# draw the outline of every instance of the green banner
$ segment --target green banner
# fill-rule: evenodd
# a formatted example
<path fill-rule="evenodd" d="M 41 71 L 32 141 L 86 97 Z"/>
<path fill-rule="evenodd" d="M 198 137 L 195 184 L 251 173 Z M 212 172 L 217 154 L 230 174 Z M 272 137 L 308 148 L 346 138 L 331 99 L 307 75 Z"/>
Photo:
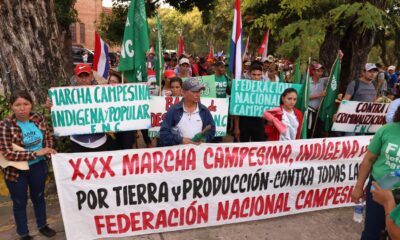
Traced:
<path fill-rule="evenodd" d="M 295 88 L 300 96 L 300 93 L 302 86 L 301 84 L 296 84 L 276 82 L 267 82 L 251 80 L 234 80 L 232 83 L 232 92 L 230 102 L 230 106 L 229 113 L 233 115 L 261 117 L 264 111 L 280 106 L 280 96 L 285 89 L 290 88 Z"/>
<path fill-rule="evenodd" d="M 121 49 L 121 56 L 118 70 L 123 73 L 124 77 L 130 82 L 147 82 L 146 54 L 149 48 L 149 44 L 147 20 L 144 0 L 132 0 L 129 7 L 125 27 L 124 36 Z"/>

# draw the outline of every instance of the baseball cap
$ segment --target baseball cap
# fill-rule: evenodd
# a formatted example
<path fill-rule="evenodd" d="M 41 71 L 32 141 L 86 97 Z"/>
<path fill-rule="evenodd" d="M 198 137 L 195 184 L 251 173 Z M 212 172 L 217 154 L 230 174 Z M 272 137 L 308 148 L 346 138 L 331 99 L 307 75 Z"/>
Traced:
<path fill-rule="evenodd" d="M 174 71 L 172 70 L 165 70 L 164 75 L 165 78 L 171 78 L 176 76 Z"/>
<path fill-rule="evenodd" d="M 365 66 L 365 71 L 369 71 L 374 70 L 378 71 L 378 69 L 375 64 L 371 63 L 366 63 Z"/>
<path fill-rule="evenodd" d="M 76 65 L 74 71 L 76 76 L 77 76 L 82 73 L 90 73 L 88 74 L 92 73 L 92 70 L 90 65 L 89 64 L 81 63 Z"/>
<path fill-rule="evenodd" d="M 275 62 L 275 60 L 273 56 L 274 55 L 268 55 L 268 57 L 263 61 L 265 62 L 266 61 L 270 63 Z"/>
<path fill-rule="evenodd" d="M 188 59 L 187 58 L 183 58 L 179 60 L 179 65 L 185 64 L 185 63 L 190 65 L 190 63 Z"/>
<path fill-rule="evenodd" d="M 325 69 L 325 68 L 322 64 L 318 63 L 313 63 L 315 64 L 312 64 L 313 69 L 317 70 L 323 68 L 321 69 Z"/>
<path fill-rule="evenodd" d="M 189 78 L 183 82 L 182 89 L 186 91 L 198 91 L 206 89 L 204 88 L 206 87 L 202 84 L 200 82 L 197 78 Z"/>
<path fill-rule="evenodd" d="M 395 71 L 396 69 L 396 67 L 392 65 L 388 67 L 388 71 L 391 70 Z"/>
<path fill-rule="evenodd" d="M 214 63 L 214 66 L 218 67 L 221 66 L 225 66 L 225 62 L 223 61 L 218 61 Z"/>

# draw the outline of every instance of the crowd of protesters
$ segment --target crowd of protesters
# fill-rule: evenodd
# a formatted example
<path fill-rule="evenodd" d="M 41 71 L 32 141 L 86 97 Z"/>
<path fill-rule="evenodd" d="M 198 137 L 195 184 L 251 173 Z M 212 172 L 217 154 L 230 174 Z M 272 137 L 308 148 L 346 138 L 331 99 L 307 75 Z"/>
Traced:
<path fill-rule="evenodd" d="M 179 145 L 184 144 L 200 144 L 204 142 L 223 142 L 222 138 L 215 137 L 215 123 L 209 110 L 201 102 L 201 92 L 206 87 L 195 77 L 211 75 L 215 76 L 216 98 L 228 98 L 231 93 L 232 80 L 228 71 L 227 60 L 223 54 L 194 57 L 186 53 L 179 57 L 175 54 L 164 53 L 164 74 L 161 86 L 151 90 L 151 94 L 164 96 L 183 97 L 180 102 L 169 109 L 160 129 L 160 138 L 151 140 L 146 129 L 140 131 L 146 147 Z M 48 128 L 42 116 L 32 112 L 32 100 L 24 91 L 13 94 L 10 104 L 14 114 L 0 123 L 0 151 L 8 158 L 15 161 L 28 160 L 30 168 L 28 172 L 8 167 L 4 170 L 6 182 L 14 204 L 13 208 L 18 233 L 22 239 L 31 239 L 27 226 L 26 210 L 28 185 L 31 190 L 30 196 L 34 205 L 38 229 L 43 235 L 51 237 L 56 233 L 47 226 L 45 206 L 43 197 L 44 177 L 47 173 L 47 166 L 44 160 L 55 152 Z M 371 185 L 390 170 L 382 166 L 386 156 L 380 152 L 391 140 L 395 141 L 400 133 L 399 121 L 400 91 L 400 75 L 395 66 L 385 67 L 379 64 L 366 63 L 359 77 L 349 83 L 342 99 L 339 95 L 337 101 L 345 100 L 391 103 L 387 116 L 387 123 L 395 122 L 382 127 L 374 136 L 360 169 L 360 174 L 352 198 L 356 202 L 364 195 L 363 186 L 370 174 L 366 191 L 367 199 L 366 224 L 362 239 L 374 239 L 385 226 L 386 209 L 394 210 L 392 204 L 388 207 L 385 201 L 374 202 L 370 189 Z M 295 107 L 299 93 L 293 88 L 288 88 L 281 94 L 279 107 L 264 112 L 263 116 L 258 117 L 242 116 L 228 116 L 228 132 L 235 142 L 282 141 L 299 139 L 303 124 L 303 113 Z M 107 151 L 137 148 L 138 131 L 124 131 L 126 132 L 74 135 L 70 136 L 70 152 L 80 152 Z M 288 61 L 277 59 L 270 55 L 264 59 L 243 59 L 242 79 L 254 81 L 277 82 L 294 82 L 294 65 Z M 322 100 L 326 95 L 328 68 L 314 60 L 310 66 L 310 89 L 308 117 L 308 137 L 327 137 L 331 134 L 323 131 L 323 122 L 316 116 Z M 85 86 L 101 84 L 121 84 L 123 79 L 117 71 L 111 70 L 107 81 L 97 82 L 90 64 L 81 63 L 75 66 L 74 75 L 71 79 L 71 86 Z M 149 52 L 147 62 L 149 76 L 154 72 L 154 52 Z M 25 148 L 22 153 L 13 150 L 12 142 Z M 48 100 L 47 106 L 50 110 L 53 104 Z M 377 192 L 376 199 L 384 199 Z"/>

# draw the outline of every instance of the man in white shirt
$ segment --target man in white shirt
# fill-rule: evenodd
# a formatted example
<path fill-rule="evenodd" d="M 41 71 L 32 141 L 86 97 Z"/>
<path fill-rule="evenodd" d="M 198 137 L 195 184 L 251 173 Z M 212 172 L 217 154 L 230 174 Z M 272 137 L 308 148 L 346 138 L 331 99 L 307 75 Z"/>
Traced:
<path fill-rule="evenodd" d="M 211 142 L 215 135 L 215 123 L 211 114 L 207 107 L 200 103 L 201 90 L 205 89 L 204 85 L 200 83 L 198 79 L 194 78 L 189 78 L 182 84 L 183 96 L 181 102 L 171 107 L 168 111 L 161 125 L 159 146 L 169 146 L 181 144 L 198 144 L 202 142 Z M 193 139 L 195 135 L 203 131 L 208 125 L 212 126 L 210 130 L 205 132 L 201 141 L 194 141 Z"/>

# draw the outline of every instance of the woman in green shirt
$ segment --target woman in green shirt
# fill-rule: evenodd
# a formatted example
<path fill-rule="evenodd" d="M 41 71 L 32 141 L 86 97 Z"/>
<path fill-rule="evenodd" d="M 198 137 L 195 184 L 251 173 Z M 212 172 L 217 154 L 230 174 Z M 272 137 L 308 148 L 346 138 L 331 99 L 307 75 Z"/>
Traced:
<path fill-rule="evenodd" d="M 364 230 L 361 237 L 362 240 L 371 239 L 379 239 L 380 234 L 385 228 L 385 212 L 383 207 L 372 199 L 371 186 L 372 181 L 377 181 L 388 173 L 400 168 L 400 108 L 398 108 L 395 114 L 393 123 L 387 124 L 381 127 L 376 133 L 368 146 L 368 150 L 360 166 L 357 182 L 352 193 L 352 202 L 359 202 L 364 194 L 364 188 L 365 182 L 369 175 L 369 180 L 366 189 L 366 210 Z"/>

